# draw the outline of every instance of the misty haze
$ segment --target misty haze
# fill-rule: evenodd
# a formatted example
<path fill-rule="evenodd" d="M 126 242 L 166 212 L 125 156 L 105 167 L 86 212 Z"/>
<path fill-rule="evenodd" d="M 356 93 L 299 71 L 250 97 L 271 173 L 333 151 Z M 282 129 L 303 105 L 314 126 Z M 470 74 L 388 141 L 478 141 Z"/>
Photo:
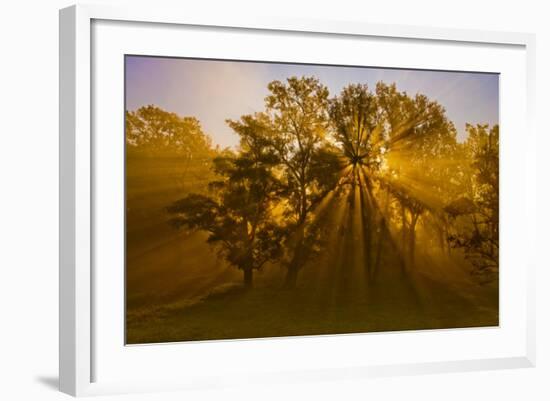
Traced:
<path fill-rule="evenodd" d="M 409 330 L 499 326 L 499 173 L 498 74 L 454 72 L 125 56 L 126 93 L 126 338 L 128 344 Z"/>

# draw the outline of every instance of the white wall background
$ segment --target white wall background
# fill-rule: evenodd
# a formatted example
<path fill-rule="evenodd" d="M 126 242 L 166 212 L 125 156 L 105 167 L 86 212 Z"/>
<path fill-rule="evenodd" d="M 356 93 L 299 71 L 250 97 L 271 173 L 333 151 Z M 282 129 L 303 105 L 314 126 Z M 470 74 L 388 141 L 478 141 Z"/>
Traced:
<path fill-rule="evenodd" d="M 58 194 L 58 9 L 73 3 L 65 0 L 3 1 L 0 6 L 0 381 L 0 400 L 54 400 L 68 398 L 57 390 Z M 287 400 L 309 399 L 328 400 L 374 399 L 471 400 L 485 399 L 504 400 L 550 400 L 550 317 L 549 264 L 545 258 L 550 238 L 546 227 L 550 227 L 550 220 L 545 205 L 550 204 L 548 185 L 550 181 L 550 134 L 547 123 L 550 63 L 550 28 L 545 1 L 527 0 L 513 2 L 469 0 L 442 1 L 434 0 L 356 0 L 321 1 L 273 0 L 269 2 L 237 0 L 225 1 L 198 0 L 186 1 L 149 1 L 159 7 L 177 3 L 191 12 L 200 10 L 227 15 L 246 13 L 253 15 L 291 15 L 296 17 L 347 20 L 364 20 L 368 22 L 530 32 L 537 33 L 537 126 L 539 146 L 539 251 L 537 313 L 538 365 L 532 369 L 372 379 L 356 382 L 329 382 L 270 388 L 243 388 L 187 394 L 175 393 L 121 396 L 120 399 L 147 400 L 195 399 L 200 400 L 238 399 Z M 96 3 L 124 4 L 136 3 L 128 0 L 95 0 Z"/>

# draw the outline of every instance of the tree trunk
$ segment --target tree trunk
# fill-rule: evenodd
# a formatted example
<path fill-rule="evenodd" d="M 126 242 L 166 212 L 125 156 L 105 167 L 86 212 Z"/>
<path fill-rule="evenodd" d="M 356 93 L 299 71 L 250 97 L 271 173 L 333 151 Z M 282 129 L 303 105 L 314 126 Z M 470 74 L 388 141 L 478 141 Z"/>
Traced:
<path fill-rule="evenodd" d="M 303 243 L 305 234 L 305 230 L 304 223 L 300 223 L 297 233 L 297 240 L 296 244 L 294 248 L 294 253 L 290 262 L 287 268 L 287 273 L 285 279 L 284 287 L 290 289 L 295 288 L 297 281 L 297 276 L 303 262 L 303 257 L 302 253 L 304 252 L 303 247 Z"/>
<path fill-rule="evenodd" d="M 374 273 L 373 261 L 372 260 L 373 239 L 372 224 L 373 216 L 372 212 L 373 208 L 373 197 L 370 185 L 370 181 L 367 177 L 365 180 L 366 192 L 366 197 L 361 186 L 360 191 L 361 210 L 363 229 L 365 253 L 364 255 L 366 260 L 367 276 L 371 279 Z"/>
<path fill-rule="evenodd" d="M 407 245 L 407 237 L 408 225 L 406 219 L 406 213 L 405 209 L 402 205 L 401 208 L 401 218 L 402 222 L 401 233 L 401 239 L 402 253 L 404 257 L 405 261 L 407 258 L 407 252 L 408 254 Z"/>
<path fill-rule="evenodd" d="M 415 262 L 415 234 L 414 230 L 411 229 L 410 233 L 408 250 L 409 252 L 409 264 L 412 268 L 413 267 Z"/>
<path fill-rule="evenodd" d="M 444 232 L 444 236 L 446 251 L 448 257 L 452 256 L 451 255 L 451 247 L 449 239 L 449 225 L 448 221 L 445 221 Z"/>
<path fill-rule="evenodd" d="M 298 272 L 298 266 L 294 261 L 288 266 L 287 273 L 285 279 L 285 288 L 292 289 L 296 287 Z"/>
<path fill-rule="evenodd" d="M 252 288 L 253 284 L 253 269 L 251 268 L 246 268 L 244 269 L 243 270 L 243 283 L 245 288 L 248 289 Z"/>
<path fill-rule="evenodd" d="M 385 220 L 383 217 L 379 220 L 379 224 L 381 228 L 377 236 L 377 246 L 376 250 L 374 266 L 373 271 L 374 271 L 374 275 L 373 279 L 376 279 L 377 274 L 379 271 L 380 264 L 381 260 L 382 248 L 386 228 L 385 227 Z"/>
<path fill-rule="evenodd" d="M 416 235 L 416 225 L 419 215 L 417 214 L 413 214 L 412 216 L 411 223 L 409 229 L 409 242 L 408 246 L 409 256 L 409 262 L 411 267 L 414 266 L 415 260 Z"/>
<path fill-rule="evenodd" d="M 375 279 L 380 267 L 382 250 L 383 243 L 386 238 L 391 238 L 391 235 L 389 233 L 389 229 L 386 222 L 386 218 L 389 214 L 389 193 L 386 189 L 385 195 L 385 199 L 384 212 L 380 215 L 379 225 L 380 229 L 377 236 L 378 240 L 376 253 L 374 267 L 375 275 Z M 402 265 L 401 259 L 400 257 L 400 264 Z"/>

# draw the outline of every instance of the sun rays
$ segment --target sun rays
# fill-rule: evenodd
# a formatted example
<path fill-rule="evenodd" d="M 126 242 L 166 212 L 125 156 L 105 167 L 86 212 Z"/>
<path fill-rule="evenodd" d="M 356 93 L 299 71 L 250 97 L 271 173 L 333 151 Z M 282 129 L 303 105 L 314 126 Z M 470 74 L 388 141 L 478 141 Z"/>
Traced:
<path fill-rule="evenodd" d="M 223 149 L 214 145 L 195 117 L 183 117 L 151 105 L 126 114 L 127 186 L 127 324 L 130 342 L 146 342 L 361 332 L 465 326 L 498 322 L 498 283 L 481 290 L 471 271 L 498 275 L 498 126 L 468 126 L 468 139 L 457 142 L 457 132 L 441 104 L 422 94 L 411 95 L 389 82 L 346 84 L 339 93 L 329 93 L 328 87 L 315 76 L 291 76 L 268 83 L 264 103 L 247 114 L 224 121 L 240 144 Z M 483 316 L 474 301 L 486 305 Z"/>

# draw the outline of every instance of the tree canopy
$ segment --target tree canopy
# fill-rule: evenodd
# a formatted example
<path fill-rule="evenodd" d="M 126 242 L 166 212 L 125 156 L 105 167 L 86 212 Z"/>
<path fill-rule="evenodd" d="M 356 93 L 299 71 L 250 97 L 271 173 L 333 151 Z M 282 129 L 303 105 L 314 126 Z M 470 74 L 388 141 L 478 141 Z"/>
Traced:
<path fill-rule="evenodd" d="M 211 139 L 203 132 L 199 121 L 194 117 L 181 117 L 174 113 L 165 111 L 155 106 L 150 105 L 142 107 L 135 111 L 127 111 L 125 120 L 126 126 L 126 138 L 127 152 L 131 155 L 152 156 L 164 155 L 181 156 L 189 158 L 206 157 L 212 157 L 212 150 Z"/>
<path fill-rule="evenodd" d="M 190 194 L 168 207 L 174 225 L 209 232 L 208 241 L 216 246 L 224 259 L 244 272 L 245 285 L 251 286 L 253 272 L 271 261 L 287 267 L 287 285 L 295 287 L 300 269 L 319 251 L 324 202 L 337 193 L 345 193 L 351 209 L 360 209 L 367 264 L 371 270 L 380 262 L 380 253 L 385 241 L 401 254 L 404 266 L 414 268 L 419 235 L 426 246 L 438 247 L 443 256 L 460 250 L 471 264 L 473 272 L 491 280 L 498 272 L 498 126 L 468 125 L 466 142 L 458 142 L 456 127 L 447 117 L 444 107 L 422 94 L 410 95 L 397 89 L 396 85 L 379 82 L 372 91 L 366 84 L 350 84 L 330 99 L 328 88 L 315 77 L 291 77 L 285 80 L 268 83 L 264 110 L 226 122 L 241 140 L 238 149 L 212 152 L 210 141 L 202 132 L 198 121 L 193 118 L 182 118 L 152 106 L 127 114 L 128 145 L 132 152 L 154 153 L 168 151 L 187 155 L 210 154 L 216 179 L 209 183 L 209 194 Z"/>
<path fill-rule="evenodd" d="M 221 256 L 230 264 L 243 271 L 245 286 L 252 287 L 253 271 L 261 269 L 267 262 L 276 260 L 281 256 L 282 250 L 280 242 L 282 231 L 270 212 L 280 198 L 281 190 L 280 180 L 273 174 L 273 168 L 278 160 L 266 145 L 266 131 L 270 128 L 265 123 L 265 115 L 243 116 L 240 121 L 227 121 L 240 137 L 240 151 L 236 153 L 228 151 L 214 159 L 214 170 L 220 179 L 209 183 L 211 191 L 209 195 L 191 194 L 169 206 L 167 210 L 174 216 L 171 220 L 173 226 L 204 230 L 209 233 L 208 241 L 216 246 Z"/>

